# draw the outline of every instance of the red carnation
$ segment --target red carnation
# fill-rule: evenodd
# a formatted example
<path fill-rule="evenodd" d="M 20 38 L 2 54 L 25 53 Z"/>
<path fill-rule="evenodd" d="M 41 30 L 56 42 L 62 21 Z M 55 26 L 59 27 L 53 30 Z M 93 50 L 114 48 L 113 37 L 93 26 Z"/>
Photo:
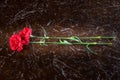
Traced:
<path fill-rule="evenodd" d="M 30 36 L 32 33 L 32 29 L 28 27 L 24 28 L 21 32 L 20 30 L 19 34 L 22 40 L 23 45 L 28 45 L 30 41 Z"/>
<path fill-rule="evenodd" d="M 16 49 L 19 53 L 23 48 L 23 44 L 20 36 L 18 35 L 20 34 L 14 34 L 10 37 L 9 42 L 11 50 L 15 51 Z"/>

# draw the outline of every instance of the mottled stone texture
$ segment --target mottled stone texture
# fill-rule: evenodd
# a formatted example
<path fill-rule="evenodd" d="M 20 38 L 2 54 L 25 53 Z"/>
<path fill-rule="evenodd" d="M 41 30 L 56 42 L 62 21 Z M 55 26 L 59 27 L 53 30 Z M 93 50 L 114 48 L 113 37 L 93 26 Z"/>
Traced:
<path fill-rule="evenodd" d="M 120 0 L 1 0 L 0 3 L 0 80 L 120 80 Z M 23 51 L 19 53 L 15 52 L 13 52 L 10 50 L 8 41 L 10 36 L 14 33 L 17 32 L 22 29 L 26 25 L 31 25 L 33 32 L 34 35 L 42 36 L 43 35 L 43 31 L 41 27 L 42 27 L 47 31 L 47 35 L 52 36 L 69 36 L 73 35 L 80 36 L 95 36 L 99 35 L 104 36 L 116 36 L 116 40 L 106 40 L 108 41 L 112 41 L 114 45 L 110 46 L 94 46 L 93 48 L 98 54 L 96 55 L 87 53 L 84 46 L 77 45 L 71 46 L 64 46 L 54 45 L 42 46 L 35 44 L 31 44 L 28 46 L 24 47 Z"/>

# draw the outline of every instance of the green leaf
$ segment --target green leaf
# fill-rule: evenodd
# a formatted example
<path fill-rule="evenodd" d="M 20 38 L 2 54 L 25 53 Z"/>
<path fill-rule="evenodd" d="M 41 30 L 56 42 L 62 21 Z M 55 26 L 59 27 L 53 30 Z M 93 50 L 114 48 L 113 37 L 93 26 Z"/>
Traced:
<path fill-rule="evenodd" d="M 73 43 L 68 42 L 67 40 L 63 40 L 63 42 L 60 38 L 59 43 L 60 44 L 67 44 L 71 45 Z"/>
<path fill-rule="evenodd" d="M 79 42 L 83 43 L 82 42 L 79 37 L 75 36 L 71 36 L 70 39 L 70 40 Z"/>
<path fill-rule="evenodd" d="M 46 41 L 43 39 L 39 41 L 39 44 L 42 45 L 46 45 L 47 47 Z"/>
<path fill-rule="evenodd" d="M 88 53 L 91 53 L 96 54 L 96 52 L 94 52 L 89 46 L 91 45 L 87 44 L 86 47 Z"/>

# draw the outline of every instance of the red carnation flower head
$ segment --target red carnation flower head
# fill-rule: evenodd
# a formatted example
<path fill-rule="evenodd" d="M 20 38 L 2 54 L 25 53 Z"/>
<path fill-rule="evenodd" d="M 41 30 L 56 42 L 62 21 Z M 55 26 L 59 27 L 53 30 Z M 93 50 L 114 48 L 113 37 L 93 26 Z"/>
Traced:
<path fill-rule="evenodd" d="M 19 32 L 19 34 L 21 37 L 23 45 L 28 45 L 30 41 L 30 36 L 32 33 L 32 29 L 28 27 L 25 27 L 24 29 Z"/>
<path fill-rule="evenodd" d="M 11 50 L 15 51 L 16 49 L 19 53 L 23 48 L 23 44 L 21 38 L 19 34 L 14 34 L 10 37 L 9 42 Z"/>

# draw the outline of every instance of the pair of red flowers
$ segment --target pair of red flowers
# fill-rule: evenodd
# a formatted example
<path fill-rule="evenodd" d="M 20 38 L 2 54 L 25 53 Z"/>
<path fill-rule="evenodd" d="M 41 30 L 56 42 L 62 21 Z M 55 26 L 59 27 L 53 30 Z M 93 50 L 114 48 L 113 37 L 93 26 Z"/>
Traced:
<path fill-rule="evenodd" d="M 32 33 L 32 29 L 28 27 L 25 27 L 24 29 L 17 33 L 12 35 L 9 40 L 9 42 L 11 50 L 16 51 L 16 49 L 19 53 L 22 49 L 23 51 L 23 46 L 26 45 L 28 45 L 30 41 L 30 36 Z"/>

